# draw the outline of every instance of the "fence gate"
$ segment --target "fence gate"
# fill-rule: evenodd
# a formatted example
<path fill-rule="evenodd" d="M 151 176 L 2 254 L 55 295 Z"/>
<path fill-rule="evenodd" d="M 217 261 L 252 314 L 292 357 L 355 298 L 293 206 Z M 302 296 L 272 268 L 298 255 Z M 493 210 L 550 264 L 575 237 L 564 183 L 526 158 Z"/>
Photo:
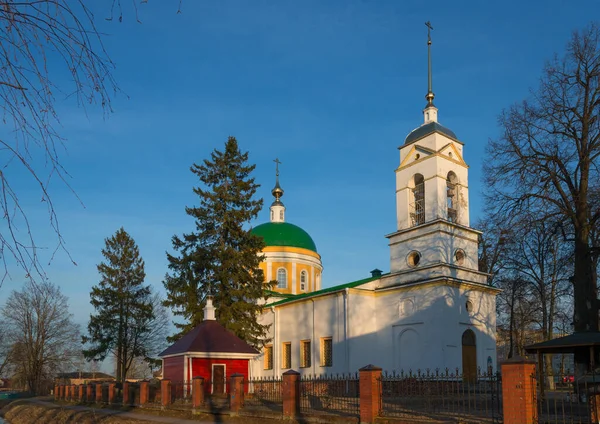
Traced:
<path fill-rule="evenodd" d="M 558 373 L 547 375 L 538 367 L 537 373 L 532 376 L 536 390 L 532 393 L 536 407 L 536 423 L 577 424 L 583 424 L 598 423 L 597 412 L 599 407 L 598 403 L 600 394 L 600 376 L 594 373 L 575 378 L 573 371 L 568 370 Z"/>

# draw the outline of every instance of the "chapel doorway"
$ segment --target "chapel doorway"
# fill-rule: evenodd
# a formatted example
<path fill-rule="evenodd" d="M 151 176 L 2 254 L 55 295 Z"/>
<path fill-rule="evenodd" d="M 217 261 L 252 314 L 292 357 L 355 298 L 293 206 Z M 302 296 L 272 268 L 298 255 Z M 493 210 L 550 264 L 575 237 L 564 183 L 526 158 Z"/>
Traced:
<path fill-rule="evenodd" d="M 215 395 L 221 395 L 225 393 L 225 365 L 213 365 L 212 373 L 213 393 Z"/>
<path fill-rule="evenodd" d="M 477 374 L 476 340 L 475 334 L 472 330 L 468 329 L 462 334 L 462 359 L 463 381 L 467 383 L 476 383 Z"/>

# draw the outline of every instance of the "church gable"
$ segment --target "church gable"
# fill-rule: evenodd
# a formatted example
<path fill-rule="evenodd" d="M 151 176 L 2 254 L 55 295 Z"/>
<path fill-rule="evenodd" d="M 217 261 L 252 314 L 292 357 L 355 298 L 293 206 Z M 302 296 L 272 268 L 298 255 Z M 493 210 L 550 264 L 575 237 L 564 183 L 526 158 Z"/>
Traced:
<path fill-rule="evenodd" d="M 398 169 L 408 166 L 414 163 L 419 162 L 435 154 L 435 151 L 426 147 L 418 145 L 413 145 L 410 150 L 402 161 Z"/>
<path fill-rule="evenodd" d="M 467 165 L 462 156 L 460 152 L 453 143 L 448 143 L 437 152 L 437 154 L 446 158 L 454 162 L 464 166 L 468 166 Z"/>

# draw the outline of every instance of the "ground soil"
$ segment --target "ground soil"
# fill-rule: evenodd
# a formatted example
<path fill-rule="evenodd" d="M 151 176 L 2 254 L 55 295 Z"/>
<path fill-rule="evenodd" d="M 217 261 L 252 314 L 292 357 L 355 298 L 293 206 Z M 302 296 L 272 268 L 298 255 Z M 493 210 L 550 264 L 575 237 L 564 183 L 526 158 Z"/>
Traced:
<path fill-rule="evenodd" d="M 55 402 L 51 405 L 36 403 L 36 400 L 49 400 L 33 398 L 13 401 L 0 407 L 4 406 L 0 411 L 0 417 L 4 417 L 10 424 L 29 424 L 36 423 L 61 424 L 157 424 L 156 417 L 160 416 L 198 421 L 200 423 L 252 424 L 270 422 L 276 422 L 263 418 L 216 416 L 208 414 L 195 415 L 181 411 L 165 411 L 157 410 L 124 408 L 118 411 L 127 412 L 134 412 L 138 415 L 134 418 L 115 415 L 108 415 L 103 413 L 101 408 L 86 408 L 86 410 L 76 410 L 68 408 L 74 404 Z M 155 419 L 151 421 L 144 419 L 144 415 L 152 415 Z"/>

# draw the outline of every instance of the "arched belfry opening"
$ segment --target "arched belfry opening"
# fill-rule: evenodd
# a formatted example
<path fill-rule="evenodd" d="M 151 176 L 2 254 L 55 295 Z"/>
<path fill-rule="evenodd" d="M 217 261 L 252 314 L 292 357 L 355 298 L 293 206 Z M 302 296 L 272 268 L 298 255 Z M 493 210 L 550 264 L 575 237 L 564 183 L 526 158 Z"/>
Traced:
<path fill-rule="evenodd" d="M 447 213 L 448 221 L 453 222 L 457 222 L 458 214 L 458 180 L 455 173 L 451 170 L 447 175 L 446 183 L 447 187 Z"/>
<path fill-rule="evenodd" d="M 415 226 L 423 224 L 425 221 L 425 187 L 423 174 L 415 174 L 409 184 L 411 201 L 409 205 L 410 211 L 411 226 Z"/>
<path fill-rule="evenodd" d="M 477 367 L 476 344 L 476 338 L 475 334 L 471 329 L 467 329 L 462 335 L 462 360 L 463 382 L 474 383 L 477 377 Z"/>

